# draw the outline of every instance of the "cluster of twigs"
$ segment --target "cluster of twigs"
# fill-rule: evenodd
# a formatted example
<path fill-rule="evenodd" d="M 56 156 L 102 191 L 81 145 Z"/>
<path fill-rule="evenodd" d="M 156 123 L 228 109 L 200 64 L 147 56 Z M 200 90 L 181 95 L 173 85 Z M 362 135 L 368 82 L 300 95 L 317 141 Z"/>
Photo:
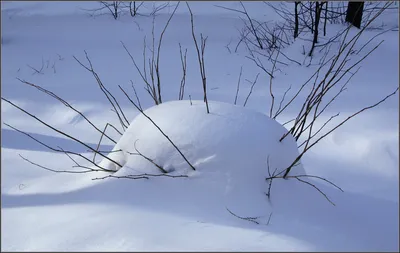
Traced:
<path fill-rule="evenodd" d="M 374 9 L 374 15 L 368 17 L 361 28 L 354 37 L 349 36 L 351 25 L 331 38 L 325 43 L 318 43 L 318 33 L 320 20 L 324 19 L 323 34 L 326 35 L 326 22 L 333 23 L 335 18 L 333 8 L 328 8 L 328 2 L 305 2 L 295 1 L 295 12 L 288 9 L 287 4 L 281 3 L 277 7 L 272 3 L 265 3 L 272 8 L 283 18 L 284 22 L 273 26 L 274 32 L 264 28 L 269 26 L 251 18 L 242 2 L 242 10 L 238 10 L 222 7 L 239 13 L 247 18 L 242 20 L 246 23 L 244 28 L 241 32 L 241 37 L 238 44 L 242 43 L 247 47 L 248 58 L 270 78 L 269 89 L 271 100 L 271 105 L 269 109 L 269 114 L 271 118 L 275 119 L 287 110 L 299 96 L 299 94 L 307 90 L 306 98 L 296 117 L 283 124 L 293 123 L 288 132 L 281 137 L 280 141 L 291 135 L 298 141 L 305 136 L 305 140 L 297 145 L 301 149 L 300 153 L 288 167 L 278 172 L 276 168 L 272 174 L 268 167 L 269 175 L 266 179 L 268 183 L 268 190 L 266 194 L 270 198 L 272 182 L 275 179 L 295 179 L 312 187 L 324 196 L 330 203 L 335 204 L 314 184 L 304 178 L 312 178 L 324 181 L 342 191 L 342 189 L 325 178 L 309 175 L 301 175 L 293 176 L 288 174 L 292 168 L 298 165 L 303 155 L 320 141 L 355 116 L 382 103 L 397 93 L 398 88 L 377 102 L 361 109 L 340 122 L 324 133 L 322 132 L 334 118 L 338 117 L 339 113 L 332 115 L 318 128 L 314 125 L 320 117 L 346 89 L 350 81 L 358 71 L 360 63 L 381 45 L 382 41 L 370 50 L 361 54 L 362 50 L 373 40 L 378 36 L 393 29 L 385 30 L 372 38 L 358 49 L 356 45 L 364 31 L 369 28 L 374 20 L 391 6 L 391 2 L 379 4 L 379 8 Z M 283 58 L 300 66 L 305 64 L 290 58 L 282 52 L 283 48 L 292 43 L 292 39 L 286 34 L 293 34 L 295 39 L 302 33 L 308 31 L 314 34 L 311 50 L 308 56 L 310 61 L 307 67 L 311 65 L 313 59 L 312 52 L 319 47 L 319 53 L 324 52 L 323 56 L 318 63 L 318 68 L 312 76 L 294 90 L 292 85 L 285 91 L 278 104 L 277 98 L 273 90 L 272 80 L 276 71 L 281 71 L 277 66 L 289 66 L 279 58 Z M 328 57 L 332 45 L 338 43 L 339 49 L 335 55 Z M 235 100 L 236 104 L 241 74 L 240 72 Z M 351 60 L 353 55 L 359 55 L 359 60 Z M 271 64 L 270 68 L 266 67 L 264 60 Z M 268 34 L 269 40 L 265 39 Z M 345 8 L 342 15 L 345 15 Z M 288 98 L 288 94 L 293 94 Z"/>
<path fill-rule="evenodd" d="M 336 188 L 342 192 L 344 192 L 341 188 L 332 182 L 322 177 L 310 175 L 296 175 L 284 176 L 286 170 L 282 170 L 278 172 L 276 171 L 278 170 L 276 167 L 272 173 L 271 172 L 269 161 L 269 157 L 268 155 L 267 159 L 268 177 L 264 179 L 268 182 L 268 186 L 267 190 L 266 195 L 269 199 L 271 196 L 271 192 L 272 184 L 274 179 L 295 179 L 301 182 L 310 186 L 316 190 L 322 195 L 323 195 L 328 202 L 335 206 L 334 202 L 331 201 L 327 195 L 314 184 L 308 181 L 304 180 L 304 178 L 312 178 L 321 180 L 328 183 Z M 297 166 L 300 164 L 298 163 L 297 163 L 293 166 Z"/>
<path fill-rule="evenodd" d="M 45 94 L 54 98 L 65 106 L 81 116 L 88 124 L 101 134 L 99 141 L 95 149 L 76 138 L 61 131 L 55 128 L 7 99 L 1 98 L 6 102 L 38 121 L 47 127 L 61 134 L 86 147 L 89 151 L 94 153 L 92 160 L 80 154 L 75 152 L 49 146 L 26 132 L 21 131 L 7 124 L 10 127 L 24 134 L 53 151 L 65 153 L 75 163 L 75 167 L 83 168 L 86 170 L 78 171 L 54 170 L 35 163 L 25 158 L 24 159 L 32 164 L 51 171 L 57 172 L 78 173 L 82 173 L 99 171 L 114 172 L 114 170 L 103 168 L 96 163 L 96 155 L 108 160 L 113 164 L 119 167 L 124 166 L 103 154 L 105 153 L 116 152 L 125 152 L 121 150 L 109 151 L 99 151 L 103 136 L 115 144 L 115 140 L 105 133 L 110 127 L 121 136 L 130 124 L 124 112 L 117 99 L 103 83 L 94 69 L 93 65 L 86 51 L 84 51 L 87 62 L 86 65 L 74 56 L 74 59 L 85 69 L 92 74 L 97 83 L 99 88 L 111 106 L 121 126 L 121 131 L 110 123 L 106 123 L 102 131 L 94 124 L 80 111 L 56 94 L 44 88 L 30 82 L 19 79 L 20 82 L 35 88 Z M 167 28 L 179 5 L 178 3 L 166 23 L 160 35 L 157 46 L 155 42 L 154 26 L 155 18 L 153 15 L 152 42 L 151 56 L 148 60 L 146 57 L 146 40 L 144 43 L 143 57 L 144 59 L 143 72 L 139 67 L 135 60 L 123 42 L 121 42 L 124 48 L 130 57 L 135 67 L 145 84 L 145 88 L 153 99 L 156 105 L 162 103 L 160 69 L 160 54 L 163 36 Z M 171 144 L 177 151 L 191 168 L 195 171 L 195 168 L 176 145 L 154 121 L 144 112 L 132 80 L 131 81 L 132 86 L 137 102 L 133 101 L 125 90 L 119 85 L 120 89 L 128 99 L 141 114 L 150 121 Z M 204 53 L 206 41 L 201 34 L 201 56 L 200 54 L 193 28 L 193 15 L 191 12 L 192 32 L 193 37 L 199 57 L 199 63 L 202 75 L 202 79 L 204 91 L 204 96 L 207 106 L 207 110 L 209 113 L 206 93 L 206 84 L 204 60 Z M 186 80 L 186 62 L 187 48 L 184 55 L 180 44 L 180 51 L 183 74 L 180 87 L 179 99 L 183 99 Z M 157 167 L 163 174 L 169 173 L 159 165 L 152 159 L 148 157 L 137 149 L 135 141 L 134 146 L 136 153 L 126 152 L 131 155 L 139 155 Z M 77 156 L 85 160 L 96 168 L 91 168 L 87 166 L 80 165 L 72 156 Z M 121 3 L 114 3 L 114 10 L 118 9 Z M 142 5 L 136 6 L 133 3 L 133 8 L 138 8 Z M 148 61 L 148 67 L 146 67 L 146 61 Z M 139 174 L 137 177 L 142 178 Z M 107 8 L 107 6 L 102 7 Z"/>
<path fill-rule="evenodd" d="M 82 9 L 88 12 L 92 16 L 107 14 L 111 14 L 115 20 L 119 19 L 123 14 L 129 13 L 131 17 L 142 16 L 154 16 L 167 7 L 171 6 L 169 2 L 165 2 L 158 5 L 157 3 L 153 3 L 152 9 L 150 13 L 144 15 L 145 11 L 139 11 L 144 8 L 145 1 L 98 1 L 100 7 L 96 8 L 88 9 Z"/>
<path fill-rule="evenodd" d="M 95 159 L 96 155 L 100 156 L 105 159 L 120 167 L 123 167 L 118 162 L 103 154 L 104 153 L 108 153 L 99 150 L 102 138 L 104 136 L 116 145 L 116 141 L 111 137 L 105 133 L 108 126 L 112 127 L 118 134 L 122 135 L 122 133 L 114 126 L 110 123 L 106 123 L 104 130 L 102 131 L 83 113 L 55 93 L 36 84 L 17 78 L 21 83 L 32 87 L 48 96 L 52 97 L 65 106 L 76 113 L 90 125 L 94 129 L 101 134 L 100 141 L 95 149 L 77 138 L 58 129 L 34 115 L 7 99 L 2 97 L 2 100 L 6 102 L 42 124 L 47 127 L 60 134 L 85 147 L 90 151 L 94 153 L 93 159 L 92 160 L 76 152 L 68 150 L 65 150 L 60 147 L 55 148 L 39 140 L 31 135 L 12 126 L 6 123 L 3 124 L 27 136 L 43 146 L 53 151 L 62 153 L 66 155 L 75 163 L 74 168 L 83 168 L 84 170 L 77 171 L 73 170 L 63 170 L 61 171 L 50 169 L 44 166 L 35 163 L 26 158 L 23 159 L 35 165 L 47 170 L 55 172 L 75 173 L 98 172 L 96 171 L 115 172 L 96 164 Z M 98 86 L 114 109 L 113 111 L 115 112 L 121 124 L 122 130 L 123 132 L 129 124 L 129 122 L 126 118 L 124 113 L 117 100 L 109 90 L 105 86 L 98 75 L 94 70 L 90 59 L 85 50 L 85 55 L 89 65 L 90 66 L 86 66 L 75 57 L 74 58 L 78 63 L 93 75 L 97 82 Z M 80 157 L 81 158 L 93 166 L 93 168 L 79 164 L 72 156 Z"/>
<path fill-rule="evenodd" d="M 271 104 L 269 110 L 269 116 L 274 119 L 281 115 L 298 97 L 305 90 L 310 89 L 297 116 L 284 124 L 293 123 L 287 134 L 282 136 L 281 141 L 291 134 L 297 141 L 306 134 L 305 140 L 298 145 L 302 150 L 299 155 L 285 171 L 283 177 L 286 178 L 291 169 L 311 147 L 341 126 L 350 119 L 367 110 L 375 107 L 397 93 L 397 89 L 376 103 L 365 107 L 351 115 L 321 136 L 322 132 L 334 118 L 338 117 L 339 113 L 333 115 L 318 128 L 314 125 L 320 117 L 346 89 L 350 81 L 357 72 L 361 62 L 380 46 L 383 41 L 370 50 L 361 54 L 362 50 L 373 40 L 378 36 L 392 29 L 386 30 L 375 36 L 363 45 L 360 49 L 356 50 L 357 42 L 365 30 L 369 28 L 374 20 L 391 6 L 390 2 L 381 4 L 375 11 L 373 17 L 368 17 L 368 20 L 355 36 L 351 37 L 349 35 L 351 29 L 350 25 L 331 38 L 325 43 L 316 44 L 318 36 L 317 32 L 318 26 L 315 22 L 321 20 L 323 9 L 325 13 L 324 36 L 329 12 L 326 2 L 317 3 L 295 2 L 296 12 L 288 11 L 287 4 L 281 3 L 277 7 L 272 3 L 265 3 L 278 13 L 286 21 L 280 27 L 280 36 L 290 31 L 298 34 L 305 30 L 309 29 L 314 35 L 312 50 L 319 47 L 319 52 L 325 51 L 318 64 L 319 66 L 315 73 L 302 84 L 298 86 L 296 90 L 292 91 L 292 85 L 285 91 L 278 104 L 277 98 L 273 90 L 273 82 L 274 72 L 281 71 L 277 66 L 289 66 L 286 62 L 280 61 L 281 57 L 299 65 L 304 65 L 290 58 L 282 52 L 283 44 L 273 48 L 273 50 L 258 50 L 267 48 L 256 44 L 262 40 L 254 37 L 263 33 L 256 20 L 251 18 L 242 2 L 242 10 L 229 9 L 238 12 L 247 17 L 248 26 L 244 26 L 247 33 L 238 43 L 244 43 L 248 51 L 247 58 L 254 62 L 269 78 L 269 91 L 271 99 Z M 328 58 L 331 48 L 334 43 L 339 43 L 339 51 L 334 55 Z M 351 61 L 353 54 L 361 57 L 356 61 Z M 292 30 L 297 18 L 298 28 Z M 309 53 L 310 63 L 306 66 L 310 66 L 313 58 Z M 266 67 L 264 61 L 268 62 L 272 67 Z M 293 95 L 287 99 L 290 90 Z"/>
<path fill-rule="evenodd" d="M 160 65 L 160 54 L 163 36 L 167 28 L 179 5 L 179 2 L 178 2 L 165 25 L 163 30 L 160 35 L 157 46 L 155 42 L 155 34 L 154 30 L 155 26 L 155 16 L 153 16 L 152 37 L 152 43 L 149 49 L 148 47 L 146 41 L 146 37 L 144 38 L 143 49 L 143 69 L 140 68 L 139 65 L 124 43 L 120 41 L 125 50 L 128 54 L 135 68 L 145 85 L 145 89 L 153 100 L 155 105 L 162 104 Z M 207 96 L 207 82 L 205 68 L 205 57 L 204 59 L 207 37 L 203 37 L 203 34 L 200 34 L 200 46 L 195 35 L 193 14 L 188 3 L 186 3 L 191 17 L 191 28 L 192 36 L 197 54 L 201 77 L 201 81 L 203 89 L 203 99 L 206 104 L 207 113 L 209 113 L 209 108 Z M 182 76 L 179 89 L 178 101 L 184 99 L 187 71 L 187 49 L 183 51 L 181 46 L 179 43 L 181 66 L 182 64 Z M 148 58 L 145 53 L 149 50 L 151 54 Z"/>
<path fill-rule="evenodd" d="M 244 3 L 240 2 L 241 9 L 234 9 L 216 5 L 218 7 L 239 13 L 244 25 L 240 33 L 240 39 L 236 46 L 235 52 L 237 52 L 239 45 L 244 43 L 248 50 L 249 46 L 254 50 L 258 49 L 269 54 L 269 60 L 271 60 L 271 55 L 277 50 L 282 49 L 289 45 L 302 34 L 310 32 L 313 36 L 310 49 L 307 55 L 312 56 L 315 48 L 318 47 L 320 32 L 323 32 L 323 36 L 327 36 L 327 23 L 337 23 L 344 24 L 346 21 L 347 3 L 343 2 L 313 1 L 295 1 L 292 3 L 282 3 L 263 2 L 283 20 L 274 23 L 268 22 L 262 22 L 250 17 L 250 15 L 245 7 Z M 396 7 L 391 7 L 392 2 L 381 3 L 379 2 L 366 2 L 362 11 L 363 12 L 362 25 L 363 27 L 367 26 L 371 27 L 369 23 L 377 13 L 383 10 L 396 9 Z M 255 61 L 258 66 L 261 65 L 259 60 L 252 55 L 251 60 Z M 384 24 L 380 27 L 384 27 Z"/>
<path fill-rule="evenodd" d="M 351 62 L 351 55 L 357 51 L 355 47 L 359 39 L 365 30 L 385 9 L 381 9 L 362 29 L 360 29 L 354 37 L 349 38 L 350 26 L 345 29 L 337 54 L 329 58 L 327 57 L 329 50 L 326 51 L 320 66 L 308 80 L 300 86 L 294 96 L 280 110 L 276 112 L 273 118 L 275 118 L 286 109 L 307 85 L 312 83 L 312 87 L 290 129 L 280 140 L 281 141 L 290 134 L 298 141 L 300 137 L 306 134 L 306 140 L 298 146 L 303 148 L 300 154 L 286 170 L 284 176 L 286 177 L 294 165 L 300 160 L 303 155 L 321 140 L 337 129 L 349 120 L 361 113 L 377 106 L 385 101 L 390 97 L 397 93 L 398 88 L 374 104 L 367 106 L 352 114 L 337 124 L 328 131 L 317 137 L 317 136 L 328 124 L 333 119 L 339 115 L 339 113 L 332 116 L 317 130 L 314 126 L 317 120 L 324 112 L 342 93 L 346 88 L 353 76 L 357 73 L 359 64 L 381 45 L 382 41 L 366 53 L 356 61 Z M 340 83 L 344 78 L 348 78 L 341 86 Z M 327 70 L 322 73 L 323 67 L 327 67 Z M 321 74 L 322 78 L 319 78 Z"/>
<path fill-rule="evenodd" d="M 244 4 L 240 1 L 241 9 L 235 9 L 229 8 L 222 6 L 216 5 L 217 7 L 229 10 L 240 14 L 239 18 L 243 21 L 244 27 L 239 31 L 240 35 L 239 40 L 235 48 L 235 52 L 237 52 L 240 45 L 245 44 L 247 49 L 254 48 L 252 51 L 256 51 L 254 49 L 258 49 L 271 56 L 276 49 L 283 48 L 291 44 L 293 39 L 289 34 L 292 32 L 290 26 L 285 22 L 277 22 L 273 23 L 260 21 L 250 17 L 250 15 L 247 10 Z M 253 55 L 252 60 L 254 61 L 258 61 L 256 56 L 255 58 Z M 231 51 L 229 47 L 227 47 L 229 51 Z"/>
<path fill-rule="evenodd" d="M 328 1 L 317 1 L 313 2 L 299 1 L 294 1 L 294 9 L 291 9 L 287 3 L 279 3 L 276 7 L 275 3 L 264 2 L 268 7 L 275 11 L 283 20 L 280 25 L 275 25 L 275 28 L 282 32 L 286 35 L 287 34 L 294 34 L 285 40 L 289 45 L 304 32 L 311 32 L 313 35 L 312 45 L 308 55 L 312 56 L 314 49 L 318 42 L 320 28 L 320 24 L 322 20 L 324 21 L 323 26 L 323 35 L 326 36 L 326 29 L 329 18 L 330 9 L 328 7 Z"/>
<path fill-rule="evenodd" d="M 152 40 L 151 57 L 149 58 L 146 57 L 146 37 L 144 38 L 143 59 L 143 70 L 140 69 L 135 59 L 121 40 L 121 43 L 125 50 L 128 54 L 141 78 L 145 84 L 145 88 L 153 100 L 156 106 L 157 105 L 162 103 L 161 87 L 160 62 L 160 55 L 162 44 L 163 37 L 165 32 L 169 25 L 171 20 L 179 6 L 179 2 L 178 2 L 166 23 L 160 35 L 158 42 L 157 48 L 156 50 L 154 29 L 155 25 L 155 16 L 153 16 L 152 36 Z M 185 64 L 184 77 L 186 74 L 186 66 Z"/>
<path fill-rule="evenodd" d="M 46 60 L 46 65 L 44 59 L 42 58 L 40 67 L 34 67 L 28 64 L 27 65 L 33 72 L 32 71 L 32 75 L 37 75 L 35 74 L 44 75 L 45 73 L 45 68 L 48 69 L 49 69 L 50 65 L 50 59 Z M 56 64 L 57 60 L 54 60 L 52 64 L 51 65 L 51 69 L 53 69 L 53 70 L 54 75 L 57 71 L 56 70 Z M 62 61 L 64 58 L 60 56 L 62 55 L 57 54 L 58 56 L 58 61 Z M 20 70 L 19 68 L 18 73 Z"/>
<path fill-rule="evenodd" d="M 121 124 L 122 132 L 110 123 L 107 123 L 102 131 L 79 110 L 56 94 L 45 88 L 24 80 L 18 79 L 20 82 L 34 88 L 43 93 L 55 99 L 62 104 L 79 115 L 93 128 L 101 134 L 100 139 L 95 149 L 78 139 L 54 127 L 5 98 L 1 99 L 39 122 L 45 126 L 70 139 L 84 146 L 90 151 L 94 153 L 93 159 L 90 159 L 83 155 L 73 151 L 65 150 L 60 147 L 55 148 L 39 140 L 31 135 L 12 126 L 6 123 L 3 124 L 25 135 L 34 140 L 38 143 L 53 151 L 62 153 L 68 156 L 75 164 L 72 168 L 82 168 L 85 170 L 55 170 L 33 162 L 22 156 L 20 157 L 34 165 L 52 172 L 77 173 L 98 172 L 98 171 L 109 172 L 114 172 L 116 171 L 101 167 L 95 161 L 96 155 L 100 156 L 105 159 L 120 167 L 124 166 L 103 153 L 118 152 L 124 152 L 121 150 L 109 151 L 103 151 L 99 150 L 102 139 L 105 137 L 116 145 L 116 142 L 113 138 L 106 134 L 107 127 L 112 127 L 117 133 L 121 135 L 129 125 L 129 123 L 118 101 L 102 82 L 99 76 L 94 69 L 91 61 L 86 51 L 85 50 L 85 55 L 88 62 L 88 66 L 85 65 L 74 56 L 74 59 L 84 68 L 92 74 L 98 84 L 98 88 L 102 91 L 110 104 L 113 108 L 116 115 Z M 193 170 L 195 170 L 195 168 L 188 160 L 180 150 L 168 136 L 161 129 L 143 110 L 132 82 L 132 85 L 139 104 L 135 103 L 121 86 L 118 86 L 132 104 L 152 123 L 173 146 Z M 141 156 L 156 166 L 164 174 L 168 173 L 161 166 L 156 164 L 154 161 L 143 154 L 136 148 L 136 141 L 134 145 L 136 153 L 128 153 L 132 155 L 139 155 Z M 92 167 L 81 165 L 72 156 L 77 156 L 90 163 Z"/>

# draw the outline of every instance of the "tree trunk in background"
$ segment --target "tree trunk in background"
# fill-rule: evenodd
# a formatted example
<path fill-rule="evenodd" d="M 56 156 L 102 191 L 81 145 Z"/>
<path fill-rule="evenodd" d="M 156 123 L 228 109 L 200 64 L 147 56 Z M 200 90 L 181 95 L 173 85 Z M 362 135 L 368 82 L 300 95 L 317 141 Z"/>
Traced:
<path fill-rule="evenodd" d="M 328 14 L 328 1 L 326 1 L 325 4 L 325 14 L 324 27 L 324 31 L 323 29 L 324 33 L 324 36 L 326 36 L 326 28 L 328 16 L 327 12 Z"/>
<path fill-rule="evenodd" d="M 318 43 L 318 37 L 319 25 L 321 17 L 321 15 L 324 4 L 327 4 L 327 2 L 320 2 L 316 1 L 315 4 L 315 9 L 314 32 L 314 36 L 313 40 L 312 47 L 309 53 L 309 57 L 310 55 L 311 57 L 316 44 Z"/>
<path fill-rule="evenodd" d="M 314 31 L 314 23 L 313 10 L 312 12 L 313 8 L 313 2 L 310 1 L 309 4 L 310 5 L 309 8 L 310 12 L 308 13 L 310 13 L 311 21 L 311 32 L 313 35 Z"/>
<path fill-rule="evenodd" d="M 364 2 L 349 2 L 348 5 L 345 22 L 349 22 L 354 26 L 360 29 L 361 25 L 363 10 Z"/>
<path fill-rule="evenodd" d="M 298 6 L 300 3 L 301 2 L 297 1 L 295 3 L 295 21 L 294 34 L 294 38 L 295 40 L 298 36 L 299 25 L 298 10 Z"/>

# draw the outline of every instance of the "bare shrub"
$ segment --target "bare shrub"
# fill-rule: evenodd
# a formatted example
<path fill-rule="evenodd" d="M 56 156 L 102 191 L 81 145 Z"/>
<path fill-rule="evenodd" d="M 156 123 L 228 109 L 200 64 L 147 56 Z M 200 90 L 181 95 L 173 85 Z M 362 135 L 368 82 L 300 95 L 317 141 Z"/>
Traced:
<path fill-rule="evenodd" d="M 286 167 L 283 177 L 286 178 L 291 169 L 298 163 L 303 155 L 320 141 L 348 121 L 364 111 L 374 108 L 385 101 L 389 98 L 397 93 L 398 88 L 374 104 L 367 106 L 352 114 L 345 119 L 341 121 L 323 134 L 319 136 L 318 135 L 328 124 L 333 119 L 339 115 L 339 113 L 332 115 L 320 128 L 316 129 L 314 125 L 317 120 L 332 103 L 346 90 L 350 80 L 358 71 L 357 67 L 374 51 L 381 45 L 383 41 L 369 51 L 364 53 L 357 61 L 351 61 L 351 56 L 357 52 L 356 47 L 360 37 L 367 28 L 385 9 L 383 7 L 358 33 L 349 39 L 350 26 L 344 29 L 342 38 L 339 46 L 338 53 L 328 58 L 329 47 L 326 51 L 319 68 L 315 72 L 307 81 L 300 85 L 292 98 L 279 110 L 275 112 L 274 119 L 285 110 L 297 97 L 300 92 L 307 86 L 309 90 L 308 94 L 294 121 L 293 125 L 286 134 L 282 136 L 281 141 L 290 134 L 298 141 L 301 137 L 305 135 L 305 141 L 299 144 L 299 148 L 302 148 L 300 154 L 287 169 Z M 388 2 L 385 6 L 391 6 Z M 364 49 L 363 45 L 360 50 Z"/>

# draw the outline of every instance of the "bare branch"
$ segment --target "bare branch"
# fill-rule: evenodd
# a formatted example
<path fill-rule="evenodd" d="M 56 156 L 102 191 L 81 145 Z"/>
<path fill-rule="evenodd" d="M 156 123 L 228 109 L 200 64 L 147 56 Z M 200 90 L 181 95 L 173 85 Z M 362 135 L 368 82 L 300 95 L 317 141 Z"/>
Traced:
<path fill-rule="evenodd" d="M 271 98 L 270 115 L 270 118 L 273 118 L 273 110 L 274 106 L 275 98 L 273 94 L 272 88 L 273 80 L 272 82 L 274 72 L 276 68 L 276 65 L 277 59 L 280 53 L 280 50 L 277 50 L 277 52 L 275 60 L 273 62 L 273 66 L 271 72 L 269 85 L 269 89 Z"/>
<path fill-rule="evenodd" d="M 177 175 L 159 174 L 150 174 L 144 173 L 146 174 L 130 175 L 122 176 L 108 175 L 103 177 L 95 178 L 91 179 L 94 180 L 100 180 L 108 178 L 127 179 L 150 179 L 150 177 L 163 177 L 176 178 L 180 178 L 189 177 L 186 175 Z"/>

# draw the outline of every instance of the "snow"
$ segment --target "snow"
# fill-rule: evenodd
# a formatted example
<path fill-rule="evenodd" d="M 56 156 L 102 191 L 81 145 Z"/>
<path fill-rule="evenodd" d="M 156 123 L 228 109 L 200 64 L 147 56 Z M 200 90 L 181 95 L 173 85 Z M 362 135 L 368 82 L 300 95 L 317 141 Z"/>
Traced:
<path fill-rule="evenodd" d="M 393 97 L 377 107 L 358 116 L 320 142 L 302 158 L 302 166 L 295 167 L 293 174 L 306 174 L 324 177 L 342 188 L 343 192 L 318 179 L 306 179 L 325 193 L 336 205 L 331 205 L 320 193 L 310 186 L 293 179 L 273 181 L 270 200 L 265 195 L 268 185 L 264 179 L 268 175 L 267 156 L 271 167 L 283 168 L 299 153 L 291 136 L 281 142 L 277 141 L 287 130 L 281 125 L 296 115 L 302 100 L 296 101 L 276 122 L 267 116 L 270 103 L 268 77 L 262 73 L 245 108 L 242 106 L 251 86 L 245 79 L 252 81 L 260 70 L 246 58 L 244 47 L 234 52 L 242 22 L 235 13 L 219 8 L 215 4 L 238 9 L 238 2 L 190 2 L 194 14 L 196 32 L 209 36 L 205 54 L 210 114 L 206 114 L 198 65 L 190 28 L 190 19 L 185 4 L 181 3 L 164 36 L 160 62 L 164 104 L 154 106 L 120 41 L 124 43 L 141 64 L 144 35 L 150 42 L 152 18 L 140 16 L 133 20 L 128 14 L 115 21 L 110 15 L 90 16 L 83 9 L 97 8 L 97 2 L 1 2 L 2 17 L 2 96 L 47 122 L 95 148 L 101 136 L 79 116 L 52 98 L 18 81 L 16 77 L 29 81 L 53 91 L 82 112 L 102 130 L 108 122 L 120 128 L 119 122 L 91 74 L 82 68 L 71 56 L 76 57 L 85 63 L 84 49 L 88 53 L 96 71 L 106 86 L 117 97 L 131 124 L 122 137 L 113 131 L 106 132 L 119 143 L 115 145 L 103 138 L 100 150 L 124 149 L 109 156 L 125 164 L 114 174 L 118 176 L 145 173 L 159 174 L 159 170 L 139 156 L 126 153 L 135 152 L 134 143 L 139 151 L 170 171 L 170 175 L 188 175 L 182 178 L 152 177 L 148 179 L 91 179 L 109 174 L 103 173 L 72 174 L 52 173 L 24 161 L 19 155 L 53 169 L 71 170 L 74 163 L 63 154 L 50 151 L 29 138 L 2 124 L 1 168 L 1 250 L 6 251 L 207 251 L 399 251 L 399 130 L 398 97 Z M 362 63 L 361 68 L 343 95 L 317 123 L 321 124 L 331 115 L 341 111 L 338 121 L 391 93 L 399 84 L 398 31 L 384 33 L 363 50 L 371 49 L 383 39 L 383 44 Z M 1 121 L 25 131 L 47 144 L 78 152 L 91 159 L 93 154 L 84 147 L 54 132 L 2 101 L 1 106 Z M 308 78 L 318 66 L 301 66 L 290 64 L 276 74 L 273 87 L 276 97 L 281 97 L 289 85 L 295 85 Z M 119 90 L 119 84 L 132 95 L 130 80 L 134 82 L 144 109 L 183 152 L 197 170 L 192 171 L 172 146 L 148 120 L 135 109 Z M 187 83 L 184 101 L 177 101 L 181 74 L 178 42 L 188 50 Z M 273 23 L 280 18 L 260 2 L 245 3 L 250 15 Z M 305 35 L 283 51 L 299 62 L 304 60 L 303 47 L 310 48 L 309 37 Z M 398 12 L 394 11 L 379 18 L 376 26 L 398 24 Z M 166 9 L 156 17 L 155 34 L 160 33 L 171 9 Z M 358 47 L 382 31 L 373 29 L 365 32 Z M 233 105 L 241 66 L 243 73 L 237 105 Z M 327 24 L 328 37 L 336 34 L 344 26 Z M 228 209 L 240 217 L 258 217 L 259 224 L 240 219 L 229 213 Z M 43 61 L 43 74 L 34 74 L 30 66 L 40 69 Z M 102 165 L 111 166 L 98 157 Z M 332 44 L 332 54 L 338 45 Z M 225 48 L 230 43 L 231 53 Z M 361 56 L 353 56 L 353 62 Z"/>
<path fill-rule="evenodd" d="M 231 171 L 236 173 L 242 171 L 246 174 L 250 174 L 259 177 L 258 171 L 266 173 L 266 160 L 269 156 L 271 170 L 275 168 L 282 170 L 288 167 L 295 158 L 299 155 L 296 143 L 291 135 L 280 143 L 279 139 L 288 131 L 277 122 L 271 119 L 264 114 L 239 106 L 235 106 L 231 104 L 209 101 L 210 113 L 207 114 L 204 102 L 183 100 L 166 102 L 148 109 L 144 113 L 153 120 L 184 154 L 187 154 L 187 158 L 200 172 L 207 171 L 218 171 L 222 173 Z M 172 145 L 149 119 L 148 120 L 142 113 L 133 120 L 112 151 L 122 150 L 124 152 L 112 152 L 109 157 L 133 171 L 152 172 L 161 172 L 156 167 L 141 156 L 131 154 L 136 152 L 134 143 L 137 142 L 137 149 L 166 170 L 187 173 L 187 170 L 192 170 Z M 106 168 L 113 169 L 111 160 L 102 159 L 107 163 Z"/>
<path fill-rule="evenodd" d="M 204 199 L 207 203 L 195 204 L 196 208 L 204 207 L 204 211 L 214 208 L 219 209 L 224 206 L 224 202 L 237 206 L 239 210 L 261 214 L 268 209 L 268 200 L 265 194 L 268 185 L 265 179 L 269 176 L 268 171 L 268 165 L 271 174 L 275 171 L 280 172 L 289 167 L 299 154 L 295 140 L 290 135 L 281 142 L 278 140 L 288 131 L 277 122 L 258 112 L 238 106 L 213 101 L 209 101 L 210 113 L 206 112 L 205 102 L 200 101 L 187 101 L 183 100 L 166 102 L 148 109 L 144 113 L 153 120 L 174 143 L 194 167 L 196 171 L 191 168 L 164 135 L 142 114 L 136 117 L 115 146 L 112 153 L 107 156 L 123 166 L 115 175 L 117 176 L 136 175 L 145 173 L 160 174 L 160 169 L 141 156 L 132 154 L 141 153 L 173 175 L 189 175 L 188 181 L 179 182 L 166 178 L 163 193 L 169 196 L 174 196 L 179 199 L 183 199 L 187 196 L 197 196 L 195 200 Z M 115 170 L 117 166 L 109 160 L 103 159 L 99 166 L 111 170 Z M 290 175 L 304 175 L 306 171 L 300 166 L 296 166 Z M 151 188 L 145 191 L 158 192 Z M 181 189 L 185 189 L 184 195 L 180 194 Z"/>

